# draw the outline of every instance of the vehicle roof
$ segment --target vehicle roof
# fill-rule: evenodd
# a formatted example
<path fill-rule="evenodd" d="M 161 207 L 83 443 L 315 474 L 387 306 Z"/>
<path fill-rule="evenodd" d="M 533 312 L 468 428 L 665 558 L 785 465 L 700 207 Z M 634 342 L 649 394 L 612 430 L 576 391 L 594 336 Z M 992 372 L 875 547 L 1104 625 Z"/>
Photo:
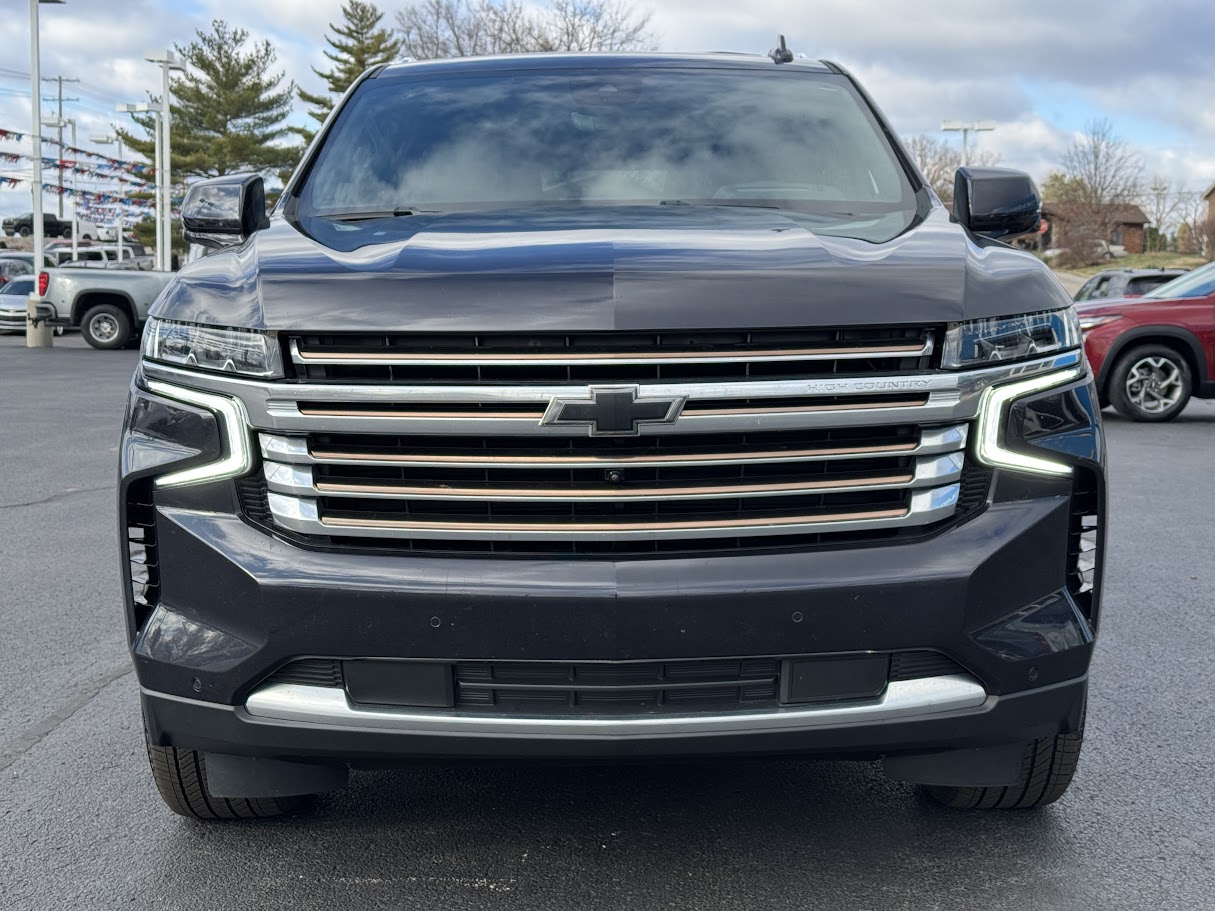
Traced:
<path fill-rule="evenodd" d="M 454 58 L 438 60 L 412 61 L 390 64 L 377 73 L 375 77 L 409 75 L 427 72 L 442 73 L 581 68 L 682 67 L 721 69 L 798 70 L 825 73 L 838 71 L 837 67 L 821 61 L 796 57 L 792 62 L 777 64 L 767 55 L 723 51 L 702 53 L 638 52 L 596 52 L 517 54 Z"/>
<path fill-rule="evenodd" d="M 1102 270 L 1093 274 L 1093 278 L 1106 275 L 1121 274 L 1136 276 L 1144 275 L 1183 274 L 1191 270 L 1184 267 L 1148 267 L 1142 268 L 1123 267 Z"/>

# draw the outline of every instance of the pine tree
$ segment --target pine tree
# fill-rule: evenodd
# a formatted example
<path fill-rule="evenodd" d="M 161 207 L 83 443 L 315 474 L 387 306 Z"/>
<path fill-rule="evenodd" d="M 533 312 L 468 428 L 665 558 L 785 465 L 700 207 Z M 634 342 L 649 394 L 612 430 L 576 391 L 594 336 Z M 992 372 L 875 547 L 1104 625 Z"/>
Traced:
<path fill-rule="evenodd" d="M 324 51 L 326 57 L 335 65 L 327 71 L 312 69 L 327 85 L 329 94 L 313 94 L 298 88 L 298 98 L 313 108 L 308 113 L 318 123 L 324 122 L 335 102 L 334 95 L 340 96 L 368 68 L 397 59 L 402 44 L 390 29 L 378 27 L 384 15 L 374 4 L 360 0 L 350 0 L 342 6 L 343 24 L 330 24 L 331 35 L 325 38 L 333 50 Z M 314 132 L 298 126 L 292 130 L 304 137 L 306 142 L 311 142 Z"/>
<path fill-rule="evenodd" d="M 290 132 L 283 122 L 289 116 L 295 88 L 293 81 L 282 87 L 284 72 L 271 73 L 277 55 L 268 41 L 245 48 L 249 33 L 216 19 L 210 32 L 196 31 L 197 39 L 187 46 L 175 48 L 188 65 L 187 73 L 171 82 L 172 172 L 177 179 L 187 176 L 215 176 L 243 171 L 271 172 L 292 166 L 299 159 L 300 148 L 278 144 Z M 116 130 L 127 146 L 150 161 L 154 158 L 155 119 L 136 115 L 133 119 L 147 133 L 143 138 L 121 128 Z"/>

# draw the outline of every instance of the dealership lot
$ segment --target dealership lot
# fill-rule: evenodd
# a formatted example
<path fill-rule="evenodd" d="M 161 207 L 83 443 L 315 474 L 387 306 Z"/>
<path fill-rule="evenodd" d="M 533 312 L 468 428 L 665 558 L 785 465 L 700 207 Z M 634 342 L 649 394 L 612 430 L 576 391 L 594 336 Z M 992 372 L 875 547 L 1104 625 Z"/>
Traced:
<path fill-rule="evenodd" d="M 958 814 L 927 803 L 912 787 L 886 781 L 875 765 L 791 761 L 630 767 L 470 768 L 356 773 L 353 785 L 300 816 L 279 822 L 197 825 L 172 816 L 155 796 L 143 753 L 135 680 L 129 669 L 121 624 L 113 491 L 120 415 L 136 352 L 96 352 L 71 335 L 49 350 L 26 350 L 19 336 L 0 337 L 0 579 L 0 903 L 0 908 L 522 908 L 871 909 L 1208 908 L 1215 888 L 1215 753 L 1210 646 L 1215 542 L 1215 402 L 1193 402 L 1179 420 L 1164 426 L 1130 424 L 1109 413 L 1113 508 L 1102 638 L 1095 661 L 1086 748 L 1078 781 L 1055 808 L 1024 814 Z"/>

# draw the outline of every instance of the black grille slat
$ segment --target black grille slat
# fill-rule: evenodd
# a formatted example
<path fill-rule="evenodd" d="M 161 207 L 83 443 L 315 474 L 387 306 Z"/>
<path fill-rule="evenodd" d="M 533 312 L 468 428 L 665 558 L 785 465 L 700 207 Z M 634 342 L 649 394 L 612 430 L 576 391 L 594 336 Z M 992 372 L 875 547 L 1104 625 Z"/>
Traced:
<path fill-rule="evenodd" d="M 775 705 L 779 694 L 780 659 L 774 658 L 656 662 L 592 662 L 577 664 L 538 662 L 466 662 L 455 664 L 456 707 L 493 707 L 498 710 L 534 710 L 543 708 L 592 711 L 736 709 L 767 703 Z"/>
<path fill-rule="evenodd" d="M 340 688 L 344 686 L 344 679 L 340 660 L 335 659 L 321 658 L 306 658 L 293 661 L 277 670 L 266 681 L 270 683 L 330 687 Z"/>
<path fill-rule="evenodd" d="M 150 483 L 145 480 L 131 485 L 126 504 L 126 532 L 131 590 L 136 628 L 141 628 L 159 603 L 160 589 L 159 555 L 154 508 Z"/>
<path fill-rule="evenodd" d="M 1097 611 L 1097 586 L 1100 570 L 1097 560 L 1099 552 L 1101 529 L 1100 505 L 1097 483 L 1091 473 L 1084 470 L 1077 470 L 1074 485 L 1069 526 L 1069 547 L 1067 588 L 1088 621 L 1095 623 Z"/>
<path fill-rule="evenodd" d="M 963 667 L 946 655 L 933 651 L 924 650 L 899 652 L 893 653 L 889 675 L 890 681 L 897 681 L 967 673 Z"/>
<path fill-rule="evenodd" d="M 908 373 L 932 368 L 934 355 L 904 352 L 880 353 L 870 357 L 831 357 L 831 352 L 847 355 L 859 348 L 922 345 L 936 341 L 937 329 L 916 326 L 753 331 L 727 330 L 558 334 L 512 334 L 306 335 L 290 337 L 287 361 L 294 364 L 295 378 L 315 382 L 440 384 L 458 383 L 640 382 L 788 378 L 822 375 Z M 335 364 L 308 362 L 308 355 L 320 358 L 371 353 L 420 358 L 468 355 L 461 363 L 413 365 L 358 362 Z M 748 360 L 747 355 L 807 349 L 828 351 L 818 360 Z M 577 357 L 589 354 L 628 357 L 656 355 L 653 363 L 623 365 L 578 362 Z M 521 354 L 551 358 L 551 363 L 508 364 L 476 363 L 477 359 Z M 686 363 L 669 357 L 673 354 L 738 357 L 737 361 L 725 363 Z M 298 360 L 291 358 L 291 345 L 302 354 Z"/>

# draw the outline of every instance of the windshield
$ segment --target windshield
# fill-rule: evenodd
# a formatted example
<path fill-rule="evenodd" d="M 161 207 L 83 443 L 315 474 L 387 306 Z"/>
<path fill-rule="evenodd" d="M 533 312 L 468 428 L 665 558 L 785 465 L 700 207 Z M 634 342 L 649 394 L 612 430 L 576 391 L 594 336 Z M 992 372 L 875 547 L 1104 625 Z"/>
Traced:
<path fill-rule="evenodd" d="M 0 287 L 0 294 L 18 296 L 23 295 L 27 296 L 33 292 L 33 283 L 32 279 L 15 279 Z"/>
<path fill-rule="evenodd" d="M 1215 263 L 1209 263 L 1156 288 L 1143 295 L 1145 298 L 1154 299 L 1194 298 L 1207 296 L 1215 292 Z"/>
<path fill-rule="evenodd" d="M 811 72 L 605 69 L 570 72 L 518 72 L 468 76 L 391 75 L 367 81 L 343 109 L 299 195 L 299 219 L 350 219 L 361 213 L 380 217 L 539 206 L 644 205 L 749 205 L 786 210 L 813 219 L 814 230 L 882 240 L 902 232 L 915 214 L 912 186 L 868 108 L 845 77 Z"/>

